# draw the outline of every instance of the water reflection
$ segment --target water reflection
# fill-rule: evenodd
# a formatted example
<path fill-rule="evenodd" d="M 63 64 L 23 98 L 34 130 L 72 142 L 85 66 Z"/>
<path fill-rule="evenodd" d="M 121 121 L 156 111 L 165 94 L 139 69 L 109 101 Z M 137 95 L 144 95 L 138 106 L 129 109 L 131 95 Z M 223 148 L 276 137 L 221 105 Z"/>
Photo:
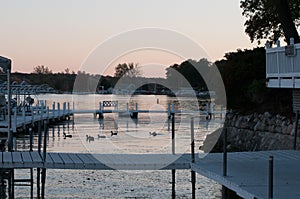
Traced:
<path fill-rule="evenodd" d="M 133 119 L 128 116 L 124 117 L 117 114 L 108 114 L 104 116 L 104 119 L 100 120 L 93 118 L 93 115 L 76 115 L 74 120 L 66 121 L 49 127 L 49 132 L 46 138 L 47 142 L 47 151 L 52 152 L 63 152 L 84 153 L 88 152 L 99 153 L 171 153 L 171 130 L 170 119 L 166 113 L 140 113 L 137 119 Z M 129 106 L 135 106 L 134 102 L 138 101 L 140 109 L 167 109 L 169 103 L 174 102 L 175 109 L 190 109 L 196 106 L 187 100 L 181 101 L 178 99 L 168 98 L 164 96 L 160 97 L 158 107 L 157 99 L 150 96 L 140 97 L 141 96 L 130 99 L 136 101 L 129 103 Z M 189 152 L 190 148 L 190 119 L 188 115 L 181 114 L 176 114 L 175 120 L 176 136 L 176 152 L 181 153 Z M 195 118 L 195 142 L 196 146 L 200 146 L 206 135 L 218 127 L 204 118 Z M 30 136 L 29 131 L 23 134 L 19 134 L 15 140 L 16 144 L 16 150 L 21 151 L 30 151 Z M 0 178 L 0 195 L 3 199 L 7 197 L 8 183 L 8 173 L 1 169 Z M 20 198 L 28 197 L 30 191 L 28 187 L 15 187 L 16 193 L 22 193 Z M 52 176 L 46 181 L 54 186 L 61 177 L 56 172 L 52 172 Z M 37 129 L 34 129 L 33 144 L 33 150 L 36 151 L 38 147 L 38 136 Z M 80 102 L 87 96 L 80 96 L 76 107 L 84 109 L 88 108 L 88 102 L 83 106 Z M 53 188 L 53 195 L 65 192 L 57 186 Z M 78 171 L 63 171 L 74 177 L 78 174 Z M 120 98 L 120 107 L 126 107 L 126 101 L 122 102 L 122 98 Z M 28 174 L 18 173 L 18 177 L 23 177 L 28 178 Z M 53 100 L 67 100 L 60 96 L 57 98 L 49 98 Z M 93 141 L 87 138 L 86 136 L 93 137 Z M 73 137 L 64 137 L 64 133 Z M 156 132 L 156 136 L 150 133 Z M 5 143 L 5 137 L 3 139 Z M 37 194 L 35 189 L 35 195 Z"/>

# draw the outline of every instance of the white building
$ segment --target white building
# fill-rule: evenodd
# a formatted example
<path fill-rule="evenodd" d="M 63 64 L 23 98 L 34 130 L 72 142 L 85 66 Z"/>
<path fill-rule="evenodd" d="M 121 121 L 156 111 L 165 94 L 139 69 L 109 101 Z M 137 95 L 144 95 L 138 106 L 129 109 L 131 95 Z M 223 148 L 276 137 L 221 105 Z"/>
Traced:
<path fill-rule="evenodd" d="M 267 87 L 272 88 L 289 88 L 293 89 L 293 108 L 294 112 L 300 109 L 300 44 L 294 44 L 294 40 L 295 39 L 291 38 L 290 45 L 281 47 L 279 40 L 277 43 L 277 47 L 273 48 L 272 49 L 268 43 L 266 45 L 266 73 Z"/>

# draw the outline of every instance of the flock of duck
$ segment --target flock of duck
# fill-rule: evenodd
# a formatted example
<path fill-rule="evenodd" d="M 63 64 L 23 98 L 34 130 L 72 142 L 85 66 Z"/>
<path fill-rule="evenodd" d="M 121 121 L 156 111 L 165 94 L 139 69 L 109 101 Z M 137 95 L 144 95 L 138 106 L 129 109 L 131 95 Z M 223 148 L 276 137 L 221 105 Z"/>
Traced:
<path fill-rule="evenodd" d="M 95 140 L 96 139 L 92 136 L 88 135 L 86 135 L 86 141 L 90 142 Z M 72 135 L 70 134 L 66 134 L 65 132 L 63 133 L 64 139 L 68 138 L 72 138 Z M 107 136 L 98 134 L 98 139 L 105 139 L 106 137 Z M 156 136 L 159 134 L 155 132 L 149 132 L 149 135 L 152 136 Z M 115 132 L 111 131 L 110 134 L 111 132 L 111 137 L 114 136 L 118 135 L 118 132 Z"/>

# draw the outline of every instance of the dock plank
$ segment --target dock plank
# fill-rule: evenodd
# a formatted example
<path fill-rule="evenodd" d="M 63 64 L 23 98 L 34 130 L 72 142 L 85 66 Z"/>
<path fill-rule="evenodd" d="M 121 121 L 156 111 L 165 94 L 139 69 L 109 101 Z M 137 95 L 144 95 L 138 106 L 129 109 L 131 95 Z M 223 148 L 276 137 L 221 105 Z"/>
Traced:
<path fill-rule="evenodd" d="M 64 163 L 62 159 L 61 158 L 58 153 L 50 153 L 46 155 L 50 156 L 53 161 L 54 167 L 55 168 L 60 169 L 64 169 Z"/>
<path fill-rule="evenodd" d="M 13 152 L 3 152 L 3 167 L 6 168 L 12 168 L 13 166 L 12 158 L 12 154 L 11 153 Z"/>
<path fill-rule="evenodd" d="M 69 169 L 74 168 L 74 163 L 70 157 L 69 157 L 67 153 L 60 153 L 58 154 L 63 161 L 64 165 L 65 170 L 66 169 Z"/>
<path fill-rule="evenodd" d="M 23 167 L 23 160 L 21 154 L 21 152 L 15 152 L 11 153 L 12 155 L 12 161 L 15 169 L 16 168 Z"/>
<path fill-rule="evenodd" d="M 41 168 L 45 165 L 43 165 L 43 161 L 42 158 L 38 152 L 30 152 L 30 157 L 31 155 L 32 162 L 34 166 L 33 167 L 37 168 Z"/>
<path fill-rule="evenodd" d="M 299 169 L 300 165 L 300 159 L 295 159 L 300 153 L 300 151 L 263 151 L 259 152 L 250 152 L 228 153 L 228 177 L 224 177 L 222 171 L 222 160 L 223 156 L 221 153 L 215 154 L 210 154 L 191 165 L 193 170 L 200 174 L 209 178 L 225 186 L 234 191 L 243 198 L 268 198 L 268 168 L 269 156 L 273 155 L 274 159 L 274 198 L 280 199 L 291 198 L 300 198 L 300 192 L 298 188 L 300 185 L 300 173 Z"/>
<path fill-rule="evenodd" d="M 69 153 L 68 155 L 70 159 L 74 162 L 74 167 L 71 169 L 84 169 L 84 162 L 74 153 Z"/>
<path fill-rule="evenodd" d="M 30 153 L 31 152 L 21 152 L 23 163 L 24 165 L 28 165 L 32 164 L 32 159 Z"/>
<path fill-rule="evenodd" d="M 53 159 L 51 157 L 49 154 L 46 154 L 46 161 L 44 162 L 44 166 L 47 168 L 55 168 Z"/>

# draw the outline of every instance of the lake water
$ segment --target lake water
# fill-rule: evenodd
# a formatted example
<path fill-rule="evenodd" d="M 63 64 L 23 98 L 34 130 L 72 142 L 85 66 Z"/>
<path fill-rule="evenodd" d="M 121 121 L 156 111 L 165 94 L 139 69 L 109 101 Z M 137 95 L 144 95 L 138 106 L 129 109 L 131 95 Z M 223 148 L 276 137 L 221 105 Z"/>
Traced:
<path fill-rule="evenodd" d="M 105 114 L 103 120 L 98 120 L 91 114 L 87 114 L 75 115 L 74 120 L 50 127 L 48 141 L 48 151 L 54 152 L 103 153 L 171 153 L 172 149 L 168 118 L 166 113 L 139 114 L 138 120 L 133 120 L 127 117 L 121 117 L 117 114 Z M 112 171 L 68 170 L 47 170 L 46 189 L 46 198 L 171 198 L 171 171 Z M 151 95 L 135 96 L 97 95 L 41 95 L 34 98 L 41 100 L 47 100 L 47 105 L 51 107 L 53 102 L 71 102 L 71 109 L 74 101 L 75 110 L 99 109 L 99 101 L 109 100 L 110 101 L 118 101 L 118 109 L 126 109 L 127 103 L 130 109 L 134 108 L 137 101 L 139 109 L 158 110 L 166 110 L 169 103 L 174 103 L 175 109 L 191 110 L 195 110 L 199 108 L 197 102 L 191 98 L 176 98 L 165 96 L 157 96 Z M 185 114 L 180 115 L 176 115 L 176 136 L 175 141 L 176 149 L 176 153 L 183 153 L 190 152 L 190 121 L 191 115 Z M 220 185 L 202 176 L 197 175 L 196 194 L 196 198 L 221 198 Z M 190 170 L 176 170 L 176 193 L 178 198 L 191 198 Z M 196 150 L 201 145 L 207 134 L 219 126 L 215 124 L 207 124 L 204 118 L 194 117 L 195 125 L 195 134 Z M 29 198 L 30 194 L 30 187 L 15 187 L 15 198 Z M 17 139 L 18 150 L 28 150 L 28 136 L 22 136 Z M 16 177 L 29 176 L 28 170 L 16 170 Z M 71 134 L 72 138 L 64 139 L 63 133 Z M 87 135 L 94 137 L 94 141 L 89 142 L 86 138 Z M 158 136 L 150 136 L 148 132 L 156 132 Z M 111 136 L 111 131 L 118 132 L 118 136 Z M 98 136 L 105 136 L 105 138 L 98 138 Z M 35 145 L 37 140 L 35 136 Z"/>

